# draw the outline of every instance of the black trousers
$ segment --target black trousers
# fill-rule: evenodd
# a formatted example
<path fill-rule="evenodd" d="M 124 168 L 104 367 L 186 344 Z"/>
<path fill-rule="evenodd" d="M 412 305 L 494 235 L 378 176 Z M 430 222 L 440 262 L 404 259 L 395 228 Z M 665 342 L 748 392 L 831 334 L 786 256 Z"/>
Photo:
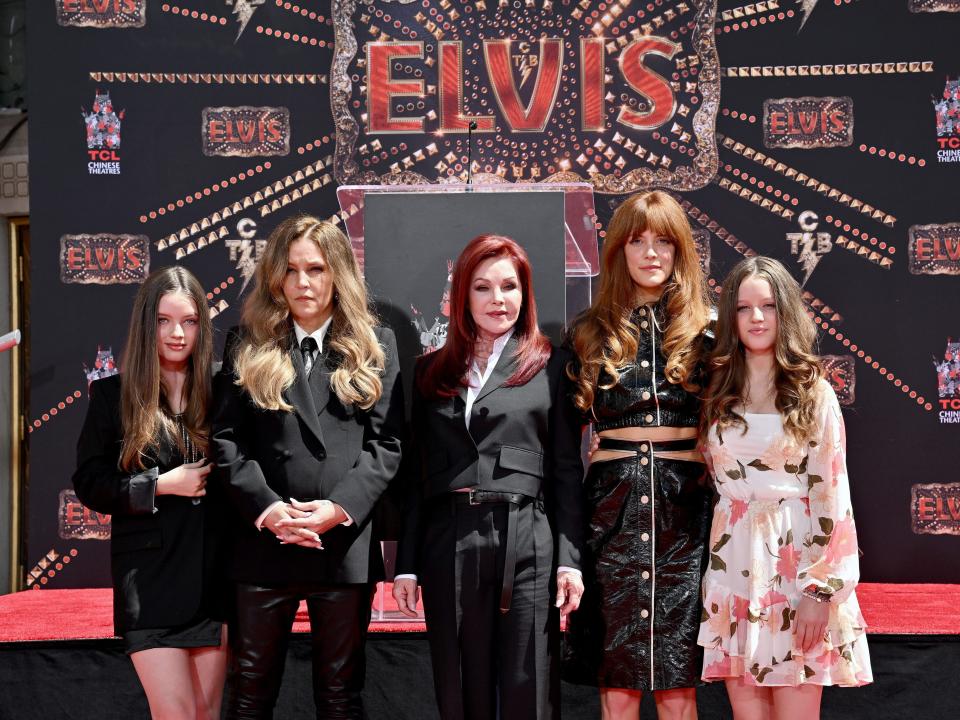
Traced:
<path fill-rule="evenodd" d="M 230 633 L 233 649 L 230 690 L 226 705 L 226 718 L 271 718 L 280 689 L 290 633 L 300 601 L 306 599 L 311 626 L 314 696 L 317 719 L 362 719 L 361 693 L 365 675 L 364 644 L 371 613 L 372 589 L 368 584 L 319 586 L 315 584 L 293 583 L 282 586 L 265 587 L 238 583 L 236 590 L 236 622 Z"/>
<path fill-rule="evenodd" d="M 517 534 L 517 565 L 510 611 L 503 615 L 499 608 L 504 565 L 508 504 L 459 505 L 438 501 L 428 511 L 420 580 L 422 590 L 438 705 L 442 720 L 551 720 L 559 717 L 559 613 L 552 603 L 555 593 L 552 532 L 544 512 L 533 502 L 520 507 Z"/>

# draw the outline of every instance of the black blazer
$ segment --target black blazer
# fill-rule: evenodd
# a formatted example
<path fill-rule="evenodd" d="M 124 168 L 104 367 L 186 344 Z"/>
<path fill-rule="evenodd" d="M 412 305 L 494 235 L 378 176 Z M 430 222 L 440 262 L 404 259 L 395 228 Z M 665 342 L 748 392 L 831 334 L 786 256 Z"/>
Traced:
<path fill-rule="evenodd" d="M 403 398 L 395 338 L 391 329 L 375 328 L 375 333 L 385 352 L 385 367 L 382 376 L 383 392 L 379 401 L 368 411 L 343 405 L 329 386 L 330 373 L 337 368 L 337 358 L 325 350 L 316 363 L 308 380 L 291 331 L 289 352 L 296 371 L 295 382 L 282 394 L 294 412 L 264 410 L 255 406 L 246 391 L 237 385 L 229 361 L 215 379 L 212 445 L 219 472 L 238 514 L 234 578 L 245 583 L 266 584 L 302 581 L 322 583 L 364 583 L 380 581 L 384 576 L 382 553 L 370 521 L 370 514 L 400 465 L 403 422 Z M 355 522 L 349 526 L 337 526 L 323 535 L 323 550 L 281 545 L 269 529 L 257 530 L 254 522 L 272 503 L 293 498 L 302 501 L 328 499 L 340 505 Z M 228 340 L 225 357 L 229 357 L 233 341 Z"/>
<path fill-rule="evenodd" d="M 181 465 L 185 461 L 174 444 L 166 441 L 146 455 L 144 472 L 130 473 L 118 468 L 123 434 L 120 416 L 121 377 L 117 375 L 92 382 L 87 413 L 77 446 L 77 468 L 72 479 L 78 498 L 87 508 L 112 515 L 111 564 L 114 592 L 114 627 L 118 634 L 137 629 L 174 627 L 202 617 L 223 618 L 223 582 L 217 571 L 221 561 L 222 539 L 221 511 L 224 499 L 217 491 L 215 483 L 208 483 L 207 494 L 198 505 L 185 496 L 154 496 L 158 475 Z"/>
<path fill-rule="evenodd" d="M 583 538 L 581 432 L 580 416 L 572 402 L 572 384 L 563 371 L 571 356 L 566 350 L 554 348 L 546 366 L 523 386 L 504 386 L 516 367 L 517 338 L 512 337 L 507 343 L 493 371 L 472 406 L 469 431 L 464 423 L 466 388 L 454 397 L 429 400 L 422 396 L 414 382 L 412 421 L 415 450 L 418 456 L 397 561 L 397 574 L 417 574 L 422 536 L 422 505 L 444 494 L 463 488 L 521 493 L 534 498 L 542 496 L 556 538 L 553 563 L 579 569 Z M 417 359 L 417 378 L 431 361 L 431 354 Z"/>

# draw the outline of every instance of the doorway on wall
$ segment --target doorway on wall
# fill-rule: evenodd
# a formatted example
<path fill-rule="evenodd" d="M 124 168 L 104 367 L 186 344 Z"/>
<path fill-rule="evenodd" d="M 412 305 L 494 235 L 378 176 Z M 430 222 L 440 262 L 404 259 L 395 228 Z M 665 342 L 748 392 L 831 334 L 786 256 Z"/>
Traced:
<path fill-rule="evenodd" d="M 9 588 L 12 593 L 23 589 L 25 580 L 22 536 L 25 530 L 26 502 L 29 481 L 28 454 L 29 436 L 26 413 L 29 402 L 28 378 L 30 339 L 29 304 L 30 264 L 30 223 L 28 217 L 14 217 L 9 219 L 9 282 L 10 332 L 19 328 L 21 335 L 20 344 L 8 349 L 10 373 L 10 522 L 10 569 Z"/>

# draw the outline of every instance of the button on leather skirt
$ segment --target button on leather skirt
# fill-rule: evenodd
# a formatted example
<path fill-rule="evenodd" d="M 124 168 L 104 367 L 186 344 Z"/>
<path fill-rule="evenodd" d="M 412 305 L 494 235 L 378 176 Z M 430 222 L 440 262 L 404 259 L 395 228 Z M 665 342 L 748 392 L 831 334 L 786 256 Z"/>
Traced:
<path fill-rule="evenodd" d="M 585 489 L 589 522 L 585 568 L 586 589 L 580 609 L 570 617 L 566 635 L 563 675 L 568 681 L 582 684 L 647 691 L 695 686 L 701 673 L 702 652 L 697 643 L 700 615 L 700 587 L 707 556 L 712 494 L 705 483 L 705 466 L 698 462 L 657 457 L 655 444 L 647 443 L 631 457 L 593 463 L 586 476 Z"/>

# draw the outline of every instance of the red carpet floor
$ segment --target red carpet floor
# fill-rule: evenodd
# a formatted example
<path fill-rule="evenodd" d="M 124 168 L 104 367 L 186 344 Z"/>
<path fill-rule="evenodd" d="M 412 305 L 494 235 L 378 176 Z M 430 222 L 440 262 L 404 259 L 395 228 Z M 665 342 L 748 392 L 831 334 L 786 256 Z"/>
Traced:
<path fill-rule="evenodd" d="M 113 637 L 111 592 L 107 589 L 25 591 L 0 597 L 0 643 L 59 640 L 100 639 Z M 898 635 L 960 635 L 960 585 L 934 584 L 880 584 L 864 583 L 858 587 L 857 594 L 871 634 Z M 423 622 L 402 620 L 390 593 L 390 585 L 386 584 L 374 598 L 371 632 L 400 632 L 423 631 Z M 294 625 L 294 632 L 308 632 L 308 622 L 305 607 L 301 606 Z"/>

